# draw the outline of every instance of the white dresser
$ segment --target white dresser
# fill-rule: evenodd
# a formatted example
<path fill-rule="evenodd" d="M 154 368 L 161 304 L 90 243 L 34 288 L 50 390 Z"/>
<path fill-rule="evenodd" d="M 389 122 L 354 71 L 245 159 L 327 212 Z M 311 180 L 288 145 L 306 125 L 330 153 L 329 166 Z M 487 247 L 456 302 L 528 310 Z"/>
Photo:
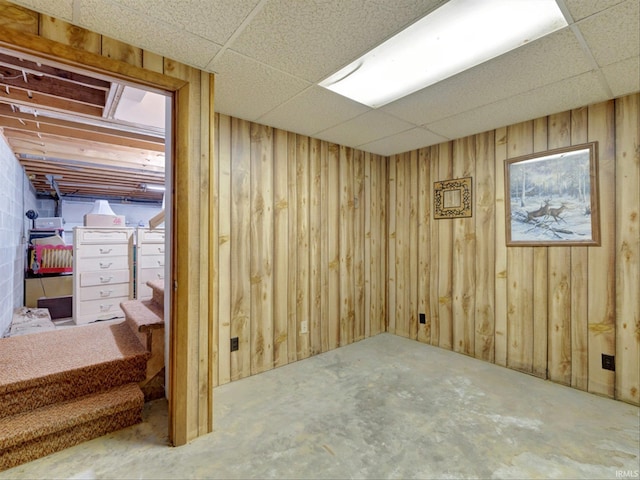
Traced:
<path fill-rule="evenodd" d="M 146 285 L 147 281 L 158 281 L 164 279 L 165 271 L 165 232 L 163 228 L 156 229 L 140 228 L 136 228 L 136 246 L 137 250 L 136 259 L 136 298 L 139 300 L 146 300 L 152 297 L 152 289 Z"/>
<path fill-rule="evenodd" d="M 83 227 L 74 227 L 73 256 L 74 285 L 73 296 L 73 319 L 76 324 L 84 324 L 100 320 L 106 320 L 125 317 L 120 307 L 120 302 L 131 299 L 133 295 L 133 271 L 132 266 L 133 228 Z"/>

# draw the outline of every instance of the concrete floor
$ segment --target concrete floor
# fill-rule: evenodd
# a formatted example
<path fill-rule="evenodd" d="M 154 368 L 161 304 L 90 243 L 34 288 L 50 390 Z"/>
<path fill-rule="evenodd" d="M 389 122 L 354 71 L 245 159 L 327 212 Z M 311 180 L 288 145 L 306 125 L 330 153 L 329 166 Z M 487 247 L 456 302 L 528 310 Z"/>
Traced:
<path fill-rule="evenodd" d="M 518 478 L 572 478 L 609 479 L 639 477 L 640 419 L 638 407 L 589 394 L 389 334 L 383 334 L 340 349 L 217 388 L 215 392 L 215 432 L 180 448 L 167 447 L 167 409 L 165 400 L 147 403 L 144 423 L 77 446 L 5 472 L 0 472 L 0 479 L 68 478 L 74 479 L 317 478 Z"/>

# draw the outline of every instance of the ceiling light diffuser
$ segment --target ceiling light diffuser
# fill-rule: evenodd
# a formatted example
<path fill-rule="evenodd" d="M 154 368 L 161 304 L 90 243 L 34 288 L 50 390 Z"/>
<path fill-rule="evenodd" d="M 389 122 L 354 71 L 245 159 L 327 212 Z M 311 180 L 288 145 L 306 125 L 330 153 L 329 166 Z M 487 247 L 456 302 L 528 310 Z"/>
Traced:
<path fill-rule="evenodd" d="M 459 73 L 567 26 L 567 22 L 555 0 L 451 0 L 439 8 L 324 80 L 319 85 L 358 102 L 374 108 L 379 107 Z"/>

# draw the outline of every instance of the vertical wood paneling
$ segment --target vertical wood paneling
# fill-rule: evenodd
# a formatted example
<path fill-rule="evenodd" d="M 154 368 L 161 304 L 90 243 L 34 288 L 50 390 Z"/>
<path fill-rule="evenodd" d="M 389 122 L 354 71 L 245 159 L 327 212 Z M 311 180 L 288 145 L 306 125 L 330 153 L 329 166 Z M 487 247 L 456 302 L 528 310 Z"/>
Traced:
<path fill-rule="evenodd" d="M 310 319 L 310 235 L 309 227 L 310 197 L 309 193 L 310 181 L 309 148 L 309 138 L 301 135 L 296 135 L 296 186 L 297 238 L 296 245 L 297 249 L 296 284 L 296 311 L 298 336 L 297 341 L 297 360 L 303 359 L 310 356 L 310 341 L 309 337 Z M 306 322 L 306 332 L 302 331 L 302 323 Z"/>
<path fill-rule="evenodd" d="M 533 249 L 533 332 L 533 343 L 532 374 L 542 378 L 547 378 L 548 319 L 548 259 L 547 248 L 542 246 Z M 547 150 L 548 138 L 548 123 L 546 118 L 533 120 L 533 148 L 535 152 L 541 152 Z"/>
<path fill-rule="evenodd" d="M 39 17 L 46 17 L 31 10 L 15 5 L 4 0 L 0 0 L 0 26 L 9 28 L 34 35 L 38 35 L 39 21 Z M 56 33 L 57 35 L 59 30 L 65 30 L 56 28 Z M 51 38 L 46 36 L 42 35 L 46 38 Z M 55 40 L 55 38 L 50 39 Z"/>
<path fill-rule="evenodd" d="M 336 194 L 335 189 L 340 189 L 340 146 L 331 143 L 328 148 L 328 164 L 327 185 L 334 190 L 327 200 L 327 263 L 328 278 L 327 303 L 328 303 L 326 320 L 328 324 L 328 347 L 331 351 L 341 345 L 341 310 L 340 293 L 341 289 L 340 244 L 340 190 Z"/>
<path fill-rule="evenodd" d="M 475 357 L 490 362 L 494 362 L 495 309 L 494 305 L 495 295 L 494 273 L 496 236 L 495 231 L 495 132 L 488 132 L 475 136 L 475 143 L 477 166 L 475 170 L 474 197 L 475 240 L 476 244 L 475 259 L 475 320 L 474 353 Z"/>
<path fill-rule="evenodd" d="M 384 235 L 381 231 L 380 227 L 382 220 L 380 205 L 385 200 L 375 193 L 379 191 L 380 185 L 384 183 L 380 177 L 380 166 L 383 160 L 376 155 L 371 155 L 367 164 L 369 175 L 369 180 L 365 185 L 367 189 L 365 201 L 367 210 L 366 219 L 368 223 L 368 252 L 365 252 L 365 258 L 369 266 L 368 270 L 365 274 L 365 278 L 369 283 L 368 287 L 369 299 L 369 332 L 371 336 L 379 334 L 382 330 L 382 315 L 380 297 L 385 290 L 384 281 L 381 277 L 381 245 L 384 241 Z"/>
<path fill-rule="evenodd" d="M 616 234 L 615 151 L 615 135 L 614 100 L 589 107 L 588 131 L 589 141 L 598 141 L 598 160 L 600 224 L 601 247 L 588 249 L 588 262 L 590 274 L 588 280 L 588 370 L 589 378 L 588 391 L 611 397 L 614 397 L 615 373 L 609 370 L 602 369 L 601 354 L 616 355 L 615 338 L 616 298 L 615 292 L 616 278 L 615 270 Z"/>
<path fill-rule="evenodd" d="M 439 219 L 437 222 L 431 215 L 430 248 L 430 255 L 429 260 L 431 268 L 430 269 L 432 279 L 429 292 L 430 304 L 429 320 L 430 324 L 431 335 L 430 344 L 438 346 L 440 341 L 440 321 L 439 316 L 440 308 L 439 285 L 439 263 L 440 259 L 439 238 Z M 428 188 L 429 202 L 432 202 L 433 194 L 433 186 L 435 182 L 441 179 L 439 169 L 440 160 L 439 155 L 440 145 L 429 147 L 429 166 L 431 177 L 431 182 Z"/>
<path fill-rule="evenodd" d="M 389 158 L 387 162 L 388 174 L 388 191 L 387 196 L 388 212 L 387 223 L 388 221 L 387 252 L 387 296 L 387 326 L 390 333 L 396 333 L 396 282 L 396 258 L 397 254 L 396 243 L 396 230 L 397 226 L 396 215 L 397 211 L 396 206 L 398 199 L 397 177 L 395 156 Z"/>
<path fill-rule="evenodd" d="M 395 216 L 396 220 L 395 249 L 396 255 L 394 268 L 395 268 L 396 293 L 395 316 L 395 334 L 405 337 L 409 337 L 409 314 L 410 302 L 408 293 L 409 285 L 410 260 L 409 256 L 410 228 L 409 222 L 410 210 L 410 189 L 408 185 L 410 167 L 407 155 L 403 154 L 395 156 L 396 170 L 396 191 Z"/>
<path fill-rule="evenodd" d="M 588 247 L 574 246 L 571 250 L 571 365 L 571 386 L 586 391 L 588 387 L 588 271 Z M 571 111 L 571 144 L 574 145 L 586 143 L 588 138 L 588 109 L 584 107 Z"/>
<path fill-rule="evenodd" d="M 201 77 L 199 71 L 178 63 L 166 60 L 165 70 L 175 77 L 185 79 L 188 84 L 177 92 L 177 105 L 193 105 L 192 109 L 178 109 L 176 122 L 177 128 L 173 172 L 174 190 L 172 224 L 175 241 L 179 244 L 190 245 L 195 248 L 173 249 L 172 270 L 177 287 L 172 299 L 170 358 L 172 374 L 170 378 L 170 389 L 174 394 L 170 396 L 170 410 L 172 414 L 170 424 L 170 436 L 175 443 L 182 444 L 206 431 L 209 418 L 201 416 L 203 409 L 202 401 L 208 403 L 206 377 L 203 371 L 208 365 L 208 359 L 204 359 L 207 353 L 201 350 L 200 335 L 208 339 L 208 330 L 202 331 L 203 316 L 209 317 L 202 309 L 204 301 L 201 297 L 209 290 L 201 286 L 208 283 L 208 262 L 202 263 L 203 249 L 208 249 L 209 244 L 202 242 L 201 208 L 207 208 L 209 200 L 208 191 L 202 188 L 204 161 L 208 166 L 208 152 L 203 156 L 199 135 L 195 135 L 201 124 Z M 197 161 L 179 161 L 193 156 Z"/>
<path fill-rule="evenodd" d="M 273 368 L 273 226 L 273 132 L 271 128 L 256 124 L 251 124 L 250 183 L 251 218 L 250 225 L 250 283 L 251 313 L 250 317 L 251 367 L 251 374 L 260 373 Z"/>
<path fill-rule="evenodd" d="M 364 190 L 365 173 L 364 164 L 365 159 L 364 152 L 354 149 L 353 162 L 354 194 L 353 204 L 354 226 L 354 251 L 353 249 L 354 274 L 354 341 L 362 340 L 365 336 L 365 324 L 368 320 L 368 316 L 365 312 L 365 284 L 364 261 L 365 233 L 365 212 L 366 208 L 364 204 L 365 199 Z"/>
<path fill-rule="evenodd" d="M 424 316 L 424 324 L 418 323 L 417 340 L 424 343 L 431 343 L 431 297 L 430 293 L 431 285 L 431 258 L 430 243 L 431 217 L 432 213 L 430 196 L 432 183 L 431 178 L 431 159 L 430 155 L 431 149 L 423 148 L 418 151 L 418 171 L 417 175 L 418 187 L 417 221 L 418 225 L 417 240 L 418 271 L 417 276 L 418 313 Z"/>
<path fill-rule="evenodd" d="M 297 266 L 298 265 L 297 256 L 298 231 L 297 224 L 298 213 L 297 194 L 297 171 L 298 167 L 296 158 L 297 154 L 297 136 L 292 133 L 288 133 L 287 137 L 288 179 L 288 196 L 289 200 L 288 217 L 288 251 L 289 257 L 287 291 L 287 314 L 288 334 L 287 341 L 288 361 L 292 362 L 297 360 L 298 346 L 297 348 L 299 327 L 298 328 L 297 308 L 298 290 L 297 285 L 298 281 Z"/>
<path fill-rule="evenodd" d="M 329 326 L 331 322 L 329 319 L 329 274 L 330 268 L 329 245 L 329 198 L 332 197 L 329 182 L 329 144 L 326 142 L 321 142 L 320 149 L 320 242 L 320 281 L 321 311 L 322 311 L 320 332 L 321 336 L 321 351 L 326 353 L 329 349 L 331 330 Z"/>
<path fill-rule="evenodd" d="M 416 340 L 418 331 L 418 261 L 414 258 L 418 251 L 418 206 L 419 202 L 418 195 L 418 151 L 415 150 L 410 152 L 408 156 L 409 168 L 406 173 L 409 174 L 407 178 L 409 198 L 409 220 L 409 250 L 407 256 L 407 272 L 406 277 L 408 280 L 407 290 L 408 298 L 408 337 Z"/>
<path fill-rule="evenodd" d="M 468 355 L 474 355 L 475 341 L 475 232 L 473 217 L 453 220 L 453 239 L 452 278 L 453 350 Z M 453 142 L 453 178 L 472 177 L 475 172 L 475 137 L 466 137 Z M 472 193 L 473 191 L 473 178 L 472 179 Z"/>
<path fill-rule="evenodd" d="M 81 49 L 97 54 L 101 54 L 101 36 L 98 34 L 55 18 L 45 15 L 40 15 L 39 28 L 40 35 L 48 39 L 70 46 L 74 48 Z M 148 65 L 143 65 L 145 69 L 149 69 Z M 162 70 L 152 70 L 162 72 Z"/>
<path fill-rule="evenodd" d="M 103 36 L 102 39 L 101 51 L 103 56 L 142 68 L 142 49 L 130 45 L 108 37 Z"/>
<path fill-rule="evenodd" d="M 311 356 L 322 352 L 321 337 L 321 328 L 322 316 L 326 313 L 322 311 L 321 272 L 322 267 L 321 258 L 321 156 L 320 141 L 316 139 L 310 139 L 309 163 L 310 171 L 310 191 L 309 200 L 310 204 L 309 221 L 309 256 L 310 262 L 309 271 L 310 277 L 309 282 L 310 300 L 309 323 L 308 327 L 309 333 L 309 352 Z"/>
<path fill-rule="evenodd" d="M 372 275 L 373 260 L 371 256 L 372 244 L 372 223 L 371 212 L 373 200 L 371 195 L 372 175 L 372 167 L 373 157 L 370 153 L 366 153 L 364 159 L 364 184 L 362 206 L 364 218 L 364 255 L 363 259 L 364 277 L 364 306 L 365 326 L 364 337 L 370 337 L 372 329 L 376 330 L 374 314 L 375 305 L 372 299 L 372 291 L 375 283 L 371 281 Z"/>
<path fill-rule="evenodd" d="M 571 247 L 549 247 L 548 252 L 549 290 L 548 329 L 548 375 L 551 380 L 567 385 L 571 385 Z M 552 149 L 571 145 L 570 131 L 571 123 L 571 112 L 564 112 L 559 114 L 549 116 L 549 132 L 548 147 Z"/>
<path fill-rule="evenodd" d="M 439 262 L 438 267 L 438 304 L 439 336 L 438 345 L 443 348 L 452 349 L 453 345 L 453 314 L 452 310 L 453 252 L 453 222 L 449 219 L 438 219 L 437 223 L 439 232 L 438 237 Z M 452 143 L 448 142 L 439 145 L 438 171 L 439 175 L 437 181 L 451 179 L 453 175 Z"/>
<path fill-rule="evenodd" d="M 274 248 L 273 259 L 273 283 L 274 287 L 273 298 L 274 303 L 273 308 L 274 329 L 273 334 L 274 358 L 274 366 L 278 367 L 288 363 L 288 288 L 282 288 L 288 285 L 289 259 L 290 255 L 289 244 L 289 213 L 288 178 L 289 161 L 288 156 L 288 135 L 286 131 L 274 129 L 273 168 L 273 193 L 274 213 L 273 244 Z"/>
<path fill-rule="evenodd" d="M 616 242 L 617 246 L 616 253 L 617 280 L 616 291 L 617 312 L 616 331 L 616 398 L 636 404 L 640 402 L 640 390 L 638 368 L 640 361 L 640 172 L 640 93 L 616 100 Z"/>
<path fill-rule="evenodd" d="M 355 285 L 353 260 L 354 256 L 354 208 L 353 149 L 340 146 L 340 179 L 340 289 L 340 347 L 352 343 L 354 337 L 355 303 Z"/>
<path fill-rule="evenodd" d="M 512 368 L 530 373 L 533 369 L 533 247 L 509 247 L 507 251 L 507 333 L 508 337 L 507 350 L 507 365 Z M 512 158 L 531 153 L 533 149 L 533 122 L 524 122 L 508 127 L 508 144 L 507 155 Z M 505 201 L 511 201 L 510 192 L 505 192 Z"/>
<path fill-rule="evenodd" d="M 212 344 L 214 335 L 212 331 L 215 326 L 214 315 L 210 314 L 210 310 L 213 306 L 214 295 L 212 290 L 215 285 L 215 257 L 218 250 L 213 246 L 212 237 L 215 233 L 213 217 L 214 210 L 211 180 L 215 170 L 213 159 L 214 151 L 212 150 L 214 133 L 210 128 L 200 132 L 199 139 L 200 143 L 199 148 L 201 155 L 198 196 L 201 200 L 199 211 L 199 228 L 198 237 L 205 248 L 201 248 L 198 253 L 202 276 L 210 281 L 201 281 L 198 286 L 199 314 L 199 322 L 197 339 L 198 345 L 198 379 L 197 383 L 198 395 L 197 405 L 198 417 L 198 436 L 211 432 L 213 419 L 208 412 L 213 410 L 213 392 L 212 375 L 210 363 L 215 357 L 215 348 Z M 213 116 L 213 81 L 209 81 L 210 76 L 205 72 L 194 70 L 194 75 L 199 75 L 199 115 L 201 123 L 208 124 Z"/>
<path fill-rule="evenodd" d="M 218 115 L 217 143 L 218 155 L 217 160 L 219 173 L 218 184 L 218 212 L 217 216 L 218 228 L 218 276 L 224 281 L 219 281 L 218 300 L 217 310 L 218 314 L 218 384 L 222 385 L 231 381 L 230 345 L 231 331 L 231 291 L 229 282 L 231 271 L 231 215 L 231 118 L 225 115 Z"/>
<path fill-rule="evenodd" d="M 380 331 L 384 332 L 388 331 L 388 304 L 387 299 L 388 259 L 387 244 L 388 234 L 388 225 L 387 221 L 389 214 L 388 194 L 386 191 L 389 164 L 386 158 L 378 157 L 377 167 L 378 179 L 376 183 L 377 187 L 375 191 L 372 195 L 379 194 L 379 217 L 376 251 L 380 252 L 377 261 L 379 268 L 377 292 L 378 290 L 378 301 L 379 321 Z M 380 191 L 382 187 L 386 192 Z M 375 212 L 373 214 L 375 218 Z"/>
<path fill-rule="evenodd" d="M 509 195 L 505 191 L 504 164 L 507 157 L 507 128 L 498 128 L 495 133 L 495 160 L 496 188 L 495 192 L 496 210 L 495 216 L 496 230 L 495 271 L 495 326 L 494 353 L 495 363 L 502 366 L 507 366 L 508 327 L 507 322 L 507 258 L 506 237 L 505 202 Z"/>
<path fill-rule="evenodd" d="M 231 379 L 235 380 L 248 376 L 251 370 L 250 319 L 251 314 L 250 275 L 250 225 L 251 221 L 250 198 L 250 150 L 251 146 L 250 131 L 250 122 L 232 118 L 231 198 L 231 314 L 231 338 L 238 337 L 239 350 L 231 353 Z"/>

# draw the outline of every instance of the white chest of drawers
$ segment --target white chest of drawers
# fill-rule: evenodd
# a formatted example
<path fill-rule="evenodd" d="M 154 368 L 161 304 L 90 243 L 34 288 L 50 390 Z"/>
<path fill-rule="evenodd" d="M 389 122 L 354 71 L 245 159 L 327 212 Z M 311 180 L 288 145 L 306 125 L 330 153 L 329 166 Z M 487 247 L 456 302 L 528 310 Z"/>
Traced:
<path fill-rule="evenodd" d="M 152 297 L 152 289 L 146 285 L 147 281 L 158 281 L 164 279 L 165 269 L 165 233 L 164 229 L 159 229 L 137 228 L 136 233 L 137 252 L 136 259 L 136 298 L 139 300 L 146 300 Z"/>
<path fill-rule="evenodd" d="M 124 314 L 120 308 L 120 302 L 132 299 L 132 247 L 134 228 L 74 227 L 73 263 L 74 279 L 73 304 L 73 319 L 75 324 L 84 324 L 101 320 L 124 318 Z"/>

